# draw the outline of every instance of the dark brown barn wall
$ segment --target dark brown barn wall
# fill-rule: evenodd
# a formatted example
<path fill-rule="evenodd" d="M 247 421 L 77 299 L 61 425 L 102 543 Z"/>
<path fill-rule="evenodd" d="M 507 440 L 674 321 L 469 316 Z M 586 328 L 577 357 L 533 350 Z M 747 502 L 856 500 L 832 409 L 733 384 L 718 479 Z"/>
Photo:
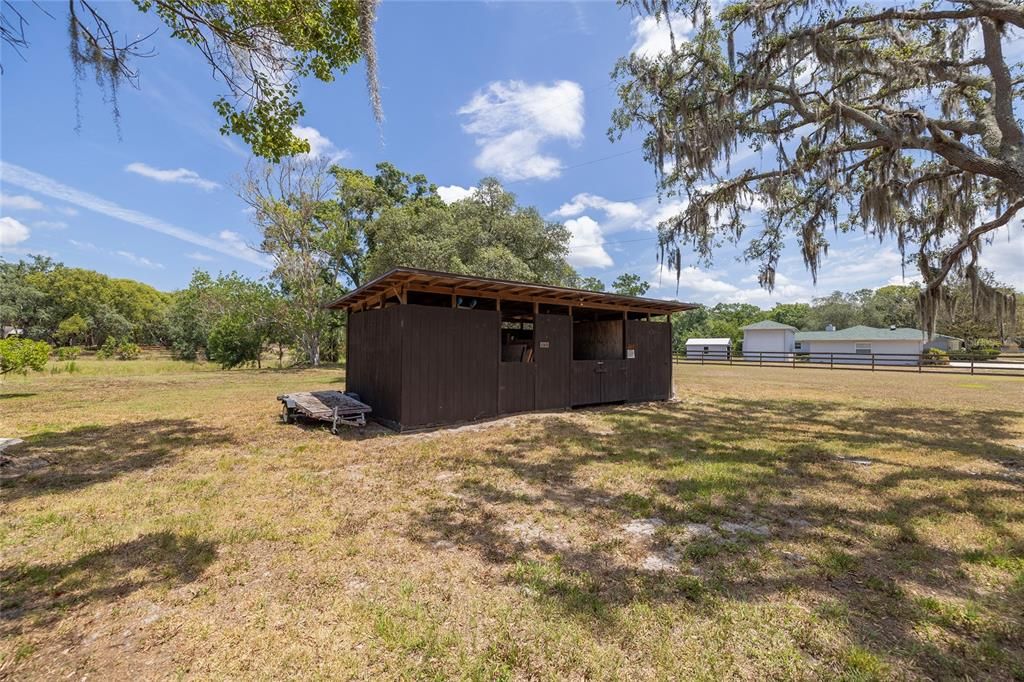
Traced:
<path fill-rule="evenodd" d="M 671 326 L 665 322 L 646 322 L 631 320 L 626 323 L 626 340 L 627 350 L 631 345 L 635 347 L 635 358 L 626 360 L 629 364 L 629 383 L 628 400 L 634 401 L 645 400 L 665 400 L 671 397 L 672 388 L 671 339 Z"/>
<path fill-rule="evenodd" d="M 630 361 L 622 359 L 604 361 L 601 382 L 601 402 L 619 402 L 628 400 L 629 390 L 629 381 L 630 373 L 633 368 Z"/>
<path fill-rule="evenodd" d="M 572 319 L 565 315 L 537 314 L 535 322 L 535 355 L 537 368 L 536 383 L 536 409 L 553 409 L 571 406 L 572 356 Z"/>
<path fill-rule="evenodd" d="M 371 406 L 374 417 L 392 422 L 400 422 L 401 410 L 402 370 L 401 364 L 402 352 L 401 315 L 399 306 L 350 314 L 348 321 L 348 348 L 346 363 L 346 389 L 359 395 L 361 401 Z"/>
<path fill-rule="evenodd" d="M 402 347 L 403 386 L 401 426 L 409 428 L 460 422 L 496 416 L 497 412 L 498 380 L 499 320 L 497 311 L 468 310 L 415 305 L 399 306 L 402 313 L 404 343 Z"/>
<path fill-rule="evenodd" d="M 509 414 L 534 410 L 536 405 L 535 392 L 536 368 L 535 363 L 509 362 L 501 362 L 499 370 L 499 386 L 498 409 L 500 414 Z"/>
<path fill-rule="evenodd" d="M 602 361 L 584 360 L 573 360 L 572 365 L 572 406 L 595 404 L 602 403 L 601 383 L 603 365 Z"/>
<path fill-rule="evenodd" d="M 553 409 L 606 402 L 661 400 L 671 397 L 671 329 L 668 323 L 617 320 L 575 323 L 565 315 L 536 315 L 534 363 L 500 363 L 499 313 L 495 311 L 467 310 L 415 305 L 403 305 L 350 314 L 348 325 L 347 387 L 373 408 L 373 416 L 409 428 L 455 423 L 536 409 Z M 635 359 L 615 357 L 598 360 L 572 360 L 573 333 L 582 329 L 590 353 L 607 356 L 621 351 L 624 332 L 626 347 L 634 347 Z"/>

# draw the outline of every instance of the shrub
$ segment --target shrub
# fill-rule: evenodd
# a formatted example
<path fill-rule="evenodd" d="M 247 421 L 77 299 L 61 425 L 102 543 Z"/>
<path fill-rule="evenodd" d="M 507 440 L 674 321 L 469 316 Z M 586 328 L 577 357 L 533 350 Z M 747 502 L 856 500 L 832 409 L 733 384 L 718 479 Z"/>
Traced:
<path fill-rule="evenodd" d="M 922 355 L 923 364 L 928 365 L 948 365 L 950 361 L 950 354 L 943 350 L 938 348 L 929 348 L 931 349 L 926 349 Z"/>
<path fill-rule="evenodd" d="M 0 340 L 0 376 L 10 373 L 28 374 L 28 370 L 43 371 L 51 353 L 51 347 L 45 342 L 14 337 Z"/>
<path fill-rule="evenodd" d="M 136 343 L 129 341 L 123 341 L 118 344 L 116 352 L 118 359 L 123 360 L 133 360 L 138 358 L 141 354 L 141 347 Z"/>
<path fill-rule="evenodd" d="M 61 361 L 72 361 L 77 359 L 81 355 L 82 349 L 80 346 L 67 346 L 57 348 L 56 351 L 57 359 Z"/>
<path fill-rule="evenodd" d="M 103 344 L 97 352 L 97 357 L 101 359 L 107 359 L 115 357 L 121 360 L 133 360 L 138 358 L 141 353 L 141 348 L 133 342 L 126 340 L 119 340 L 112 336 L 105 340 Z"/>
<path fill-rule="evenodd" d="M 1001 344 L 997 341 L 990 339 L 978 339 L 972 345 L 970 349 L 971 355 L 977 360 L 990 360 L 994 359 L 1000 355 L 1001 348 Z"/>
<path fill-rule="evenodd" d="M 108 336 L 98 350 L 96 356 L 100 359 L 108 359 L 113 357 L 116 352 L 118 343 L 117 339 L 112 336 Z"/>

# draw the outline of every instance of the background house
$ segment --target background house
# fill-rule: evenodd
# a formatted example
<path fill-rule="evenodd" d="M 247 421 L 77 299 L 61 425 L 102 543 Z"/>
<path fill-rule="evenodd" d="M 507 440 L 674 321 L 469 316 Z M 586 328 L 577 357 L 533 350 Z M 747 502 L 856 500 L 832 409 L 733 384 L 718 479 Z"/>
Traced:
<path fill-rule="evenodd" d="M 874 355 L 874 364 L 885 365 L 916 365 L 923 350 L 924 335 L 921 330 L 909 328 L 893 328 L 885 329 L 858 325 L 840 330 L 798 332 L 794 334 L 795 350 L 801 353 L 809 353 L 809 361 L 829 363 L 871 363 Z"/>
<path fill-rule="evenodd" d="M 731 339 L 727 337 L 719 338 L 691 338 L 687 340 L 685 345 L 687 358 L 699 358 L 706 357 L 709 359 L 727 359 L 730 355 Z"/>
<path fill-rule="evenodd" d="M 935 335 L 931 341 L 925 343 L 925 334 L 921 330 L 909 328 L 881 328 L 859 325 L 839 330 L 828 324 L 825 331 L 798 331 L 793 327 L 769 320 L 743 326 L 743 347 L 744 359 L 764 362 L 792 360 L 793 354 L 806 355 L 808 361 L 841 364 L 872 363 L 879 365 L 917 365 L 924 349 L 937 348 L 948 352 L 963 349 L 963 340 L 946 335 Z"/>
<path fill-rule="evenodd" d="M 794 337 L 798 330 L 794 327 L 770 320 L 765 320 L 742 327 L 743 335 L 742 348 L 744 360 L 769 361 L 784 361 L 791 360 L 795 344 Z"/>

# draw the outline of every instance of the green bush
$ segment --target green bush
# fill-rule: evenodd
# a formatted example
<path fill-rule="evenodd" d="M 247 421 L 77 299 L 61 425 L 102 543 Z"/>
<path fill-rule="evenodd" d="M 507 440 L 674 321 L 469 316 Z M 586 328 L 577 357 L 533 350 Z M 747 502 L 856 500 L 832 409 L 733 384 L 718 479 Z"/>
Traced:
<path fill-rule="evenodd" d="M 61 361 L 72 361 L 77 359 L 81 355 L 82 349 L 80 346 L 67 346 L 57 348 L 56 351 L 57 359 Z"/>
<path fill-rule="evenodd" d="M 13 337 L 0 340 L 0 376 L 10 373 L 28 374 L 28 370 L 43 371 L 51 353 L 51 347 L 45 342 Z"/>
<path fill-rule="evenodd" d="M 259 330 L 241 313 L 232 312 L 224 315 L 212 326 L 208 338 L 208 357 L 226 369 L 249 364 L 258 366 L 263 344 L 263 337 Z"/>
<path fill-rule="evenodd" d="M 141 353 L 141 349 L 136 343 L 126 340 L 119 340 L 112 336 L 109 336 L 97 352 L 97 357 L 103 359 L 116 358 L 122 360 L 133 360 L 138 358 Z"/>
<path fill-rule="evenodd" d="M 1001 349 L 1001 344 L 997 341 L 990 339 L 978 339 L 971 346 L 970 351 L 973 357 L 977 360 L 991 360 L 996 358 L 1000 355 Z"/>
<path fill-rule="evenodd" d="M 929 348 L 931 349 L 926 349 L 922 355 L 923 364 L 928 365 L 948 365 L 950 361 L 950 354 L 943 350 L 938 348 Z"/>

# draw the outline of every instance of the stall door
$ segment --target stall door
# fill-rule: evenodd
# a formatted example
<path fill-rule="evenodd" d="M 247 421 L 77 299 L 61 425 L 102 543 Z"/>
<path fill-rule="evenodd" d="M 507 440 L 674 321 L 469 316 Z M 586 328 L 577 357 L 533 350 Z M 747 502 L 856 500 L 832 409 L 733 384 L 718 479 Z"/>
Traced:
<path fill-rule="evenodd" d="M 536 409 L 551 409 L 567 407 L 571 404 L 572 353 L 572 321 L 568 316 L 560 315 L 538 314 L 535 319 Z"/>
<path fill-rule="evenodd" d="M 633 401 L 664 400 L 672 397 L 671 326 L 663 322 L 629 321 L 626 325 L 627 356 L 632 349 L 632 357 L 626 360 L 629 365 L 629 391 L 628 400 Z"/>
<path fill-rule="evenodd" d="M 573 361 L 573 377 L 572 394 L 574 406 L 625 401 L 628 397 L 629 378 L 629 367 L 626 360 L 586 360 L 582 361 Z"/>

